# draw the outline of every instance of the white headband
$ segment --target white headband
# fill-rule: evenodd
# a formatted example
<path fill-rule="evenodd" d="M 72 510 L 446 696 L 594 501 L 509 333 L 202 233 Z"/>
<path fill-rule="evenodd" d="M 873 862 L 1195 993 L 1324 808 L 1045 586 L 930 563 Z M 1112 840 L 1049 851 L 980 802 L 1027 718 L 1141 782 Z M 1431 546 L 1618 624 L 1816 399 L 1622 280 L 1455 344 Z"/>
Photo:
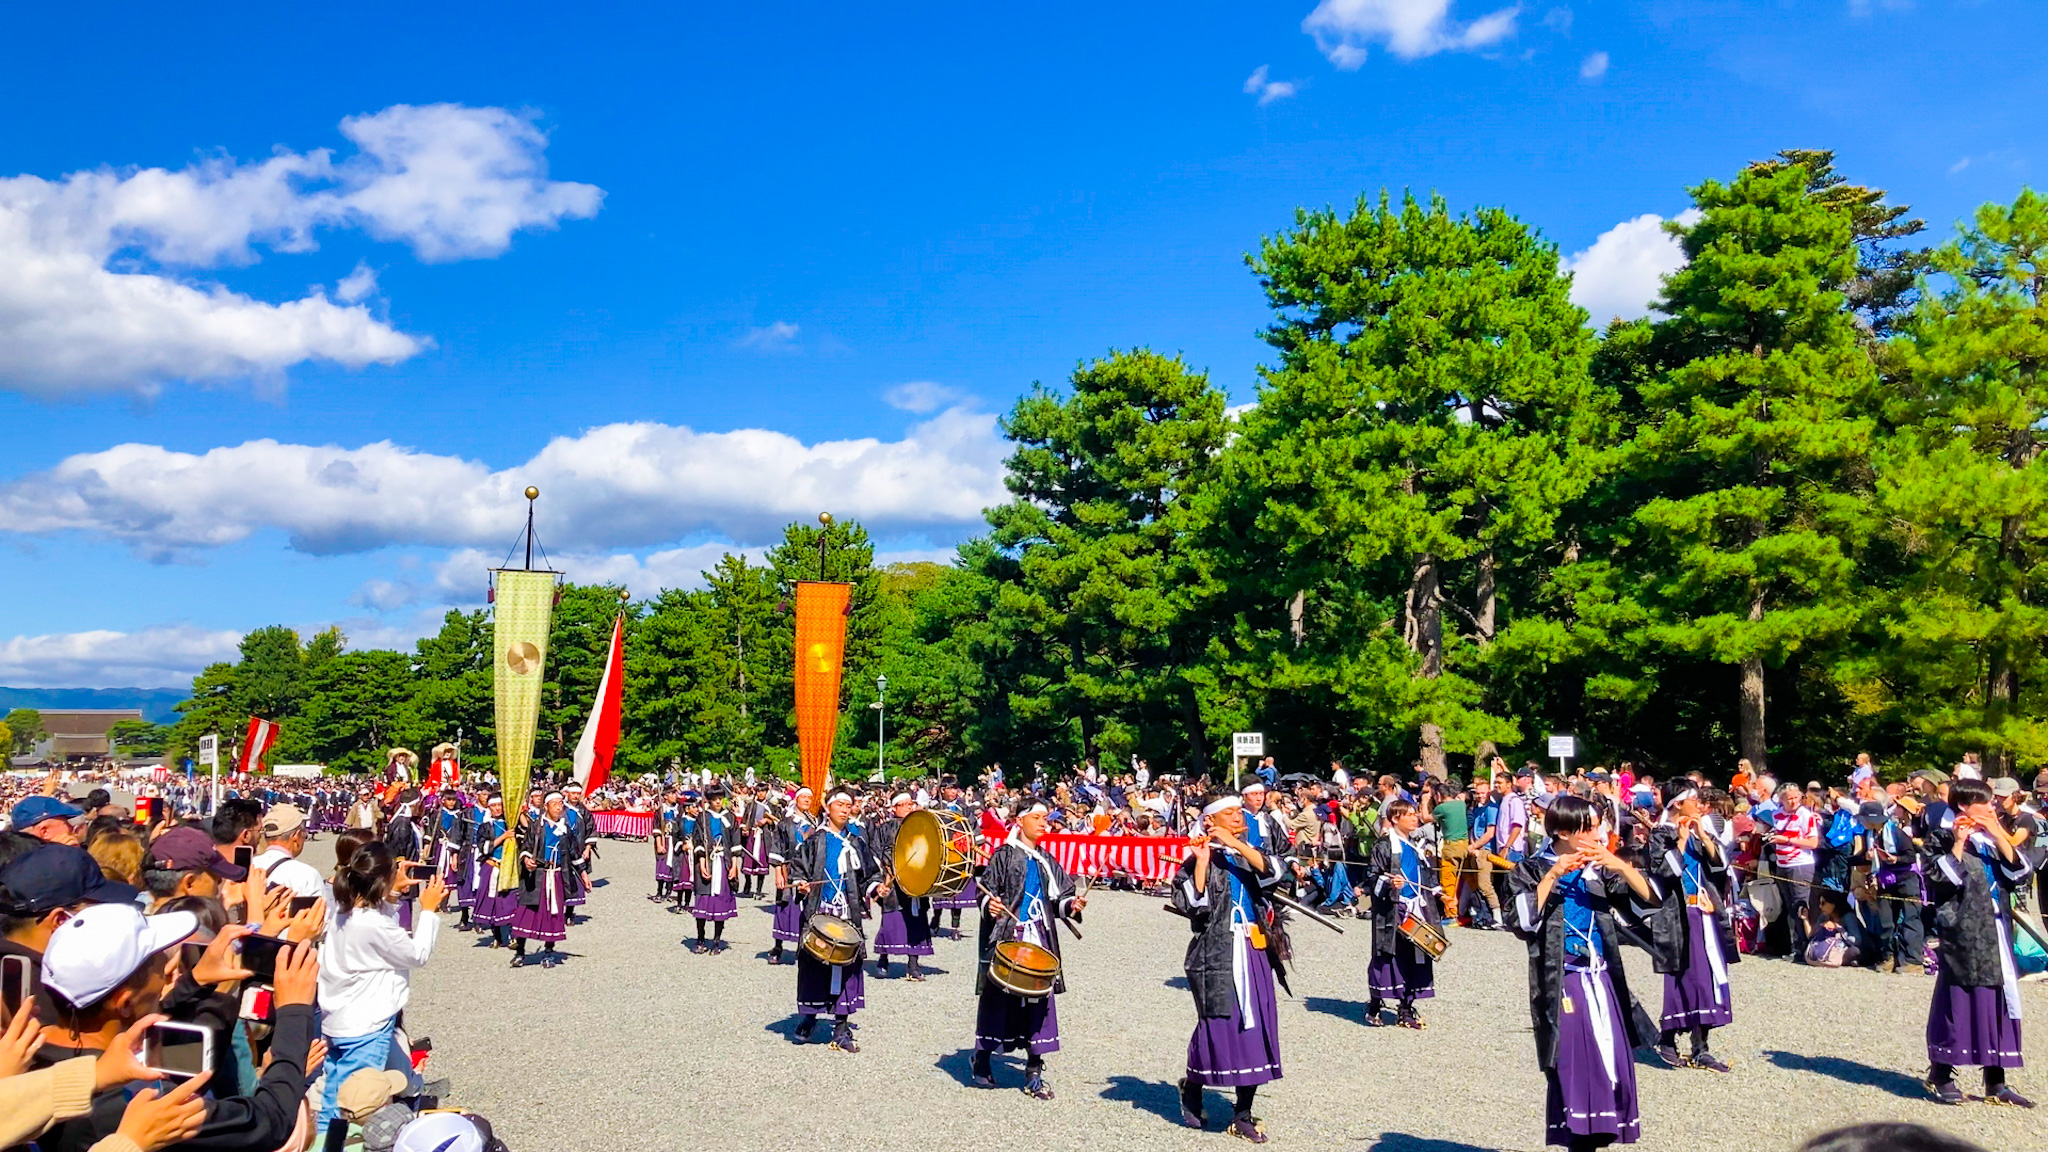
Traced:
<path fill-rule="evenodd" d="M 544 798 L 544 803 L 553 801 L 564 800 L 563 794 L 559 791 L 549 791 Z"/>
<path fill-rule="evenodd" d="M 1049 808 L 1043 802 L 1034 804 L 1018 813 L 1019 816 L 1030 815 L 1034 814 L 1045 815 L 1049 814 Z"/>
<path fill-rule="evenodd" d="M 852 804 L 852 797 L 846 792 L 842 790 L 834 792 L 828 800 L 828 804 L 839 802 L 843 800 Z"/>
<path fill-rule="evenodd" d="M 1688 788 L 1673 795 L 1666 805 L 1667 809 L 1675 807 L 1687 799 L 1698 798 L 1698 789 Z"/>
<path fill-rule="evenodd" d="M 794 794 L 799 797 L 814 795 L 813 791 L 807 787 L 802 787 Z"/>
<path fill-rule="evenodd" d="M 898 804 L 913 802 L 913 798 L 907 793 L 899 793 L 894 796 L 890 802 L 892 807 Z"/>
<path fill-rule="evenodd" d="M 1264 783 L 1255 781 L 1247 784 L 1239 790 L 1241 795 L 1249 795 L 1255 792 L 1263 792 L 1267 790 Z"/>
<path fill-rule="evenodd" d="M 1215 815 L 1225 811 L 1242 807 L 1242 799 L 1238 796 L 1233 795 L 1223 797 L 1211 802 L 1203 809 L 1202 813 L 1205 817 Z"/>

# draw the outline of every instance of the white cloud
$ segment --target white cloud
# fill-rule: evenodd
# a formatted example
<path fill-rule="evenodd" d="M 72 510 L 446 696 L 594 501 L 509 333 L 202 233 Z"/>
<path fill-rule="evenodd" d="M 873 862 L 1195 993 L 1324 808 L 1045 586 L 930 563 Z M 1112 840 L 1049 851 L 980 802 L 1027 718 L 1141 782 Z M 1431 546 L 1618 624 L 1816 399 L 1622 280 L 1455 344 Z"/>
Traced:
<path fill-rule="evenodd" d="M 1564 271 L 1572 274 L 1572 302 L 1592 314 L 1595 326 L 1605 327 L 1609 319 L 1633 320 L 1650 314 L 1652 305 L 1664 293 L 1664 277 L 1685 267 L 1685 251 L 1678 245 L 1678 237 L 1664 231 L 1664 218 L 1650 211 L 1632 220 L 1625 220 L 1599 235 L 1591 245 L 1564 258 Z M 1676 218 L 1687 225 L 1700 218 L 1698 209 L 1688 208 Z"/>
<path fill-rule="evenodd" d="M 234 631 L 212 630 L 185 625 L 167 625 L 128 633 L 106 630 L 16 637 L 0 641 L 0 683 L 21 687 L 184 687 L 204 664 L 236 658 L 240 634 Z"/>
<path fill-rule="evenodd" d="M 1299 88 L 1295 83 L 1286 81 L 1273 81 L 1269 79 L 1269 65 L 1260 65 L 1244 83 L 1243 90 L 1246 94 L 1258 95 L 1257 105 L 1263 107 L 1280 100 L 1290 98 L 1297 94 Z"/>
<path fill-rule="evenodd" d="M 763 327 L 751 328 L 738 342 L 739 346 L 767 350 L 785 349 L 793 344 L 800 331 L 799 324 L 785 321 L 775 321 Z"/>
<path fill-rule="evenodd" d="M 914 413 L 926 413 L 961 402 L 965 398 L 959 390 L 946 385 L 928 381 L 913 381 L 893 386 L 883 393 L 884 402 L 897 409 Z"/>
<path fill-rule="evenodd" d="M 1370 46 L 1380 44 L 1402 59 L 1414 59 L 1447 51 L 1480 49 L 1494 45 L 1514 34 L 1520 4 L 1498 10 L 1464 24 L 1450 19 L 1450 0 L 1321 0 L 1303 22 L 1302 29 L 1314 37 L 1319 50 L 1340 69 L 1353 70 L 1364 64 Z"/>
<path fill-rule="evenodd" d="M 269 304 L 192 276 L 193 272 L 255 261 L 258 245 L 287 253 L 311 250 L 318 228 L 359 228 L 378 238 L 405 242 L 425 261 L 494 256 L 508 247 L 512 233 L 595 214 L 604 194 L 592 185 L 549 181 L 542 153 L 547 142 L 530 117 L 497 108 L 401 105 L 342 121 L 341 132 L 358 150 L 340 163 L 325 148 L 303 153 L 282 149 L 259 163 L 242 164 L 222 155 L 180 169 L 92 170 L 48 180 L 28 174 L 0 181 L 0 388 L 42 396 L 100 392 L 152 394 L 170 380 L 215 381 L 274 377 L 293 365 L 318 359 L 351 367 L 395 363 L 418 353 L 427 342 L 392 328 L 365 304 L 375 276 L 361 266 L 330 297 L 320 288 L 297 300 Z"/>
<path fill-rule="evenodd" d="M 423 452 L 386 441 L 350 448 L 257 440 L 196 454 L 133 443 L 66 458 L 51 469 L 0 485 L 0 532 L 84 531 L 112 537 L 154 557 L 231 543 L 268 528 L 285 532 L 296 550 L 314 554 L 347 553 L 395 544 L 504 547 L 523 522 L 523 487 L 541 487 L 538 526 L 542 544 L 564 549 L 601 549 L 665 544 L 702 532 L 743 540 L 775 539 L 786 523 L 828 510 L 876 528 L 899 530 L 978 523 L 981 509 L 1006 499 L 994 416 L 957 405 L 920 421 L 901 440 L 854 439 L 806 443 L 763 428 L 712 433 L 652 422 L 606 425 L 554 440 L 521 465 L 494 471 L 483 462 Z"/>
<path fill-rule="evenodd" d="M 1587 80 L 1597 80 L 1604 76 L 1608 70 L 1610 62 L 1609 54 L 1604 51 L 1596 51 L 1584 58 L 1579 70 L 1580 78 Z"/>

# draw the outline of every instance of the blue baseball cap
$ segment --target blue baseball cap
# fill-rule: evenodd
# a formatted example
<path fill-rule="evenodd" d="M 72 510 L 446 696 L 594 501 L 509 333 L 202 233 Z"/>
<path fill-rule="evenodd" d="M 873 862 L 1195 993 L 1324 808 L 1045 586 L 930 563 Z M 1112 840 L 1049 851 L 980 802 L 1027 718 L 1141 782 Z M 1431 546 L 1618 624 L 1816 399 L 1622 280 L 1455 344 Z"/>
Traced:
<path fill-rule="evenodd" d="M 13 860 L 0 874 L 0 905 L 12 916 L 39 916 L 78 904 L 131 903 L 137 898 L 138 888 L 106 879 L 98 864 L 85 850 L 71 845 L 44 844 Z"/>
<path fill-rule="evenodd" d="M 83 810 L 49 796 L 35 795 L 22 800 L 12 808 L 10 819 L 12 829 L 18 832 L 23 831 L 45 820 L 56 818 L 69 820 L 83 815 Z"/>

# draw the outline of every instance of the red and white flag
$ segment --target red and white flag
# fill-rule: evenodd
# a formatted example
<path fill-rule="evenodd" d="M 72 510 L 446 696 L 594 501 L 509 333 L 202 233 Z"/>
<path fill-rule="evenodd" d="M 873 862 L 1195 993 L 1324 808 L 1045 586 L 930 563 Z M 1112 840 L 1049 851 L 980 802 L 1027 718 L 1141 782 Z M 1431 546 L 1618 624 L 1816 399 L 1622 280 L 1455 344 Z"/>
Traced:
<path fill-rule="evenodd" d="M 261 771 L 263 759 L 275 741 L 277 725 L 273 722 L 252 716 L 243 742 L 240 771 L 246 774 Z"/>
<path fill-rule="evenodd" d="M 573 756 L 573 777 L 587 792 L 602 787 L 607 779 L 620 736 L 623 687 L 623 615 L 616 620 L 605 668 L 600 680 L 594 705 Z"/>

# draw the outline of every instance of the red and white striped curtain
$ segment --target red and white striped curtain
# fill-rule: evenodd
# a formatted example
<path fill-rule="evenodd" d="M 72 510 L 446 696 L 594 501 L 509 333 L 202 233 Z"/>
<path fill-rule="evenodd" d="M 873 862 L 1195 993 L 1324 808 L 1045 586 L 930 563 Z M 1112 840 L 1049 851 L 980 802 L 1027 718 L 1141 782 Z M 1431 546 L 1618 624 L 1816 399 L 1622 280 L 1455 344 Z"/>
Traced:
<path fill-rule="evenodd" d="M 1100 877 L 1123 871 L 1142 880 L 1161 881 L 1172 878 L 1192 842 L 1182 837 L 1113 836 L 1055 833 L 1042 837 L 1039 843 L 1070 875 Z"/>

